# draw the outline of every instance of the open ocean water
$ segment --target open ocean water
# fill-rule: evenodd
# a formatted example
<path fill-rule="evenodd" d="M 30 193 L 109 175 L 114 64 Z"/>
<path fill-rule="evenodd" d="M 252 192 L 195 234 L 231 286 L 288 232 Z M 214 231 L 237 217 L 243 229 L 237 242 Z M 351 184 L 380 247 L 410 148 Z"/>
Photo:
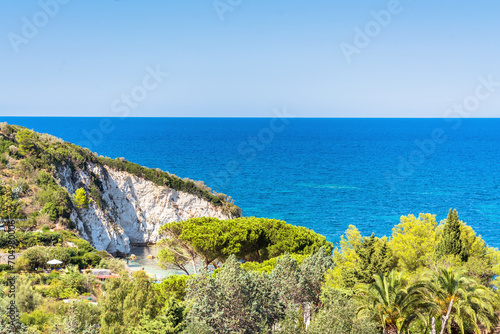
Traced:
<path fill-rule="evenodd" d="M 88 147 L 93 151 L 112 158 L 119 157 L 153 168 L 160 168 L 180 176 L 203 181 L 215 190 L 230 195 L 243 210 L 244 215 L 282 219 L 292 224 L 308 227 L 336 242 L 350 224 L 356 225 L 364 235 L 390 235 L 393 226 L 398 223 L 401 215 L 425 213 L 436 214 L 438 221 L 445 218 L 450 207 L 456 208 L 461 219 L 473 227 L 491 246 L 500 248 L 500 119 L 277 119 L 247 118 L 55 118 L 0 117 L 0 121 L 21 125 L 40 132 L 49 133 L 68 141 Z"/>

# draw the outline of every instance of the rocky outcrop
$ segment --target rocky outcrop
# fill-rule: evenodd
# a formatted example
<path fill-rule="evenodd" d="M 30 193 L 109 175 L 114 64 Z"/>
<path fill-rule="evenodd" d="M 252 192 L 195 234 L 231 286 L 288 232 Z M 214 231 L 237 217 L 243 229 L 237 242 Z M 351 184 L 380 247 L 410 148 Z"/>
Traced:
<path fill-rule="evenodd" d="M 170 222 L 184 220 L 195 217 L 209 216 L 221 219 L 235 218 L 221 206 L 215 206 L 211 203 L 192 194 L 182 192 L 166 187 L 158 186 L 152 182 L 128 173 L 98 164 L 88 163 L 85 168 L 76 170 L 64 166 L 59 168 L 56 175 L 60 184 L 72 195 L 79 187 L 84 187 L 90 195 L 91 184 L 99 184 L 100 205 L 96 200 L 92 200 L 88 209 L 74 209 L 71 214 L 71 219 L 76 225 L 81 237 L 87 240 L 98 250 L 104 250 L 116 255 L 128 254 L 130 250 L 130 244 L 153 244 L 159 240 L 158 230 L 164 224 Z"/>

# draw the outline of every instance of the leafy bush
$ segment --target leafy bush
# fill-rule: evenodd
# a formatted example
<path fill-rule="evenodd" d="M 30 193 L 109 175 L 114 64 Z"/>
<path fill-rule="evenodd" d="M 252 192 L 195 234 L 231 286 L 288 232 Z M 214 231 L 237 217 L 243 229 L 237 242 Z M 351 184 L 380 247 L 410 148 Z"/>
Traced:
<path fill-rule="evenodd" d="M 78 266 L 79 269 L 81 270 L 86 268 L 87 267 L 87 263 L 84 259 L 83 256 L 74 256 L 72 257 L 71 258 L 69 264 L 70 262 L 70 264 Z"/>
<path fill-rule="evenodd" d="M 62 280 L 58 279 L 53 279 L 50 284 L 50 288 L 46 290 L 46 294 L 51 297 L 58 299 L 64 299 L 68 298 L 72 299 L 77 298 L 79 294 L 77 289 L 66 286 Z"/>
<path fill-rule="evenodd" d="M 13 143 L 13 142 L 9 140 L 2 135 L 0 135 L 0 154 L 8 153 L 9 152 L 9 148 Z"/>
<path fill-rule="evenodd" d="M 11 266 L 7 264 L 0 264 L 0 272 L 3 271 L 9 271 L 11 268 Z"/>
<path fill-rule="evenodd" d="M 70 256 L 64 247 L 52 247 L 40 246 L 36 246 L 27 249 L 22 255 L 21 258 L 28 260 L 28 268 L 33 269 L 42 268 L 46 268 L 50 265 L 46 264 L 49 260 L 56 259 L 63 262 L 63 266 L 70 261 Z"/>
<path fill-rule="evenodd" d="M 42 296 L 33 289 L 31 282 L 29 278 L 25 276 L 20 276 L 16 279 L 15 286 L 15 292 L 16 290 L 15 301 L 17 306 L 20 312 L 31 312 L 37 308 L 38 306 L 42 304 Z"/>
<path fill-rule="evenodd" d="M 76 315 L 77 323 L 79 324 L 77 333 L 88 333 L 84 330 L 88 330 L 89 326 L 93 326 L 100 325 L 100 320 L 101 310 L 99 306 L 91 303 L 87 301 L 80 301 L 80 302 L 71 304 L 65 303 L 61 304 L 57 309 L 56 314 L 60 316 L 66 316 L 72 312 Z"/>
<path fill-rule="evenodd" d="M 276 266 L 278 260 L 284 256 L 280 256 L 261 262 L 263 263 L 249 261 L 242 264 L 241 267 L 246 270 L 255 271 L 260 273 L 264 272 L 269 273 L 273 271 Z M 308 259 L 308 255 L 294 254 L 289 254 L 293 259 L 297 261 L 298 264 L 301 264 L 307 257 Z"/>
<path fill-rule="evenodd" d="M 78 237 L 72 232 L 64 230 L 60 231 L 64 241 L 74 243 L 78 248 L 78 254 L 82 256 L 86 253 L 97 251 L 92 247 L 88 241 L 81 239 Z"/>
<path fill-rule="evenodd" d="M 30 313 L 23 313 L 20 318 L 21 323 L 27 326 L 36 328 L 37 330 L 42 331 L 43 331 L 45 327 L 49 322 L 50 318 L 51 320 L 52 315 L 43 311 L 39 309 L 37 309 Z"/>
<path fill-rule="evenodd" d="M 38 201 L 43 205 L 42 213 L 48 213 L 51 219 L 51 220 L 55 221 L 57 218 L 62 217 L 69 218 L 70 211 L 72 207 L 71 200 L 68 193 L 64 188 L 56 187 L 48 187 L 38 193 L 37 196 Z"/>
<path fill-rule="evenodd" d="M 18 244 L 18 248 L 23 249 L 32 247 L 37 246 L 53 246 L 62 243 L 62 237 L 60 233 L 54 232 L 41 233 L 39 232 L 15 232 L 15 238 Z M 2 231 L 0 234 L 0 248 L 9 248 L 9 241 L 8 234 Z"/>
<path fill-rule="evenodd" d="M 90 196 L 95 202 L 99 208 L 103 209 L 103 202 L 101 194 L 98 188 L 95 184 L 92 184 L 90 190 Z"/>
<path fill-rule="evenodd" d="M 35 149 L 36 148 L 35 143 L 38 137 L 36 133 L 27 129 L 23 129 L 19 131 L 18 131 L 16 135 L 16 139 L 19 145 L 19 153 L 23 155 L 26 155 L 32 153 Z"/>
<path fill-rule="evenodd" d="M 157 290 L 159 295 L 160 301 L 165 302 L 171 298 L 174 298 L 178 300 L 184 300 L 186 293 L 187 282 L 190 277 L 185 275 L 173 275 L 168 277 L 163 280 L 159 284 L 155 285 L 155 289 Z"/>
<path fill-rule="evenodd" d="M 91 253 L 87 253 L 83 256 L 83 260 L 89 265 L 93 267 L 97 266 L 101 261 L 101 258 L 97 253 L 93 252 Z"/>
<path fill-rule="evenodd" d="M 380 333 L 375 322 L 365 319 L 356 319 L 357 306 L 352 297 L 334 289 L 328 288 L 323 291 L 322 300 L 324 306 L 316 315 L 313 319 L 308 330 L 312 334 L 322 334 L 326 333 L 337 334 L 376 334 Z"/>
<path fill-rule="evenodd" d="M 39 171 L 36 182 L 38 186 L 42 187 L 43 188 L 53 187 L 57 186 L 57 185 L 52 175 L 44 171 Z"/>
<path fill-rule="evenodd" d="M 0 164 L 2 164 L 6 165 L 8 162 L 8 160 L 3 153 L 0 153 Z M 1 150 L 1 146 L 0 148 Z"/>

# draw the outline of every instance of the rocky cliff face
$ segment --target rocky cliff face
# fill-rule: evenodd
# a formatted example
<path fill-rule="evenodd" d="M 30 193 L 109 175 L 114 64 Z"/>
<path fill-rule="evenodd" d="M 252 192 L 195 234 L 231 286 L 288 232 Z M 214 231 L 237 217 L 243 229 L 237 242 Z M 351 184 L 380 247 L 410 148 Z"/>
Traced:
<path fill-rule="evenodd" d="M 159 186 L 148 180 L 98 164 L 88 163 L 85 170 L 79 169 L 73 170 L 69 167 L 60 167 L 56 175 L 61 185 L 72 195 L 81 186 L 89 190 L 93 178 L 97 178 L 101 185 L 100 195 L 102 205 L 92 200 L 88 209 L 74 209 L 71 214 L 71 220 L 76 223 L 77 228 L 83 238 L 87 240 L 98 250 L 105 250 L 113 254 L 121 255 L 130 253 L 130 244 L 144 244 L 155 243 L 159 240 L 158 229 L 164 224 L 170 222 L 205 216 L 216 217 L 220 219 L 229 219 L 234 217 L 222 207 L 213 204 L 194 195 L 182 192 L 166 187 Z"/>

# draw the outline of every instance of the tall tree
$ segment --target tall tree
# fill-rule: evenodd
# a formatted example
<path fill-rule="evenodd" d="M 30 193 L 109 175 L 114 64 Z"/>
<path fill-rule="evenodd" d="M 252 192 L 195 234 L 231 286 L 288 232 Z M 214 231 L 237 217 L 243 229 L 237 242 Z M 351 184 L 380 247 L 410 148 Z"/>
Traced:
<path fill-rule="evenodd" d="M 450 208 L 448 216 L 444 226 L 442 235 L 441 239 L 436 247 L 436 253 L 437 257 L 440 257 L 449 255 L 458 256 L 465 260 L 466 260 L 467 256 L 467 252 L 465 248 L 462 243 L 461 232 L 461 224 L 458 215 L 457 211 Z"/>
<path fill-rule="evenodd" d="M 333 261 L 328 251 L 324 248 L 321 249 L 306 259 L 299 265 L 297 261 L 287 254 L 277 260 L 276 266 L 269 276 L 269 280 L 273 290 L 278 294 L 279 301 L 283 309 L 290 308 L 296 310 L 300 308 L 302 311 L 302 316 L 307 327 L 312 316 L 312 310 L 316 309 L 321 306 L 320 300 L 321 290 L 324 284 L 326 272 L 333 267 Z"/>
<path fill-rule="evenodd" d="M 36 133 L 27 129 L 21 129 L 16 135 L 16 140 L 18 141 L 19 145 L 19 151 L 22 155 L 26 155 L 32 152 L 35 148 L 36 137 Z"/>
<path fill-rule="evenodd" d="M 42 304 L 43 297 L 37 292 L 33 290 L 32 285 L 30 279 L 26 276 L 20 276 L 16 279 L 15 286 L 15 302 L 20 312 L 31 312 L 37 308 L 37 307 Z"/>
<path fill-rule="evenodd" d="M 183 322 L 186 311 L 185 307 L 181 301 L 172 298 L 168 300 L 163 308 L 154 319 L 147 315 L 143 316 L 138 326 L 131 329 L 131 334 L 147 334 L 151 333 L 162 334 L 177 334 L 182 332 L 183 328 Z"/>
<path fill-rule="evenodd" d="M 379 239 L 372 234 L 371 236 L 362 238 L 362 242 L 354 248 L 357 256 L 357 261 L 351 266 L 341 271 L 342 283 L 342 288 L 352 289 L 357 283 L 370 283 L 374 282 L 374 275 L 379 272 L 386 273 L 390 271 L 392 265 L 393 259 L 391 251 L 388 246 L 385 238 Z"/>
<path fill-rule="evenodd" d="M 321 297 L 323 306 L 314 317 L 307 331 L 308 334 L 379 334 L 380 332 L 377 328 L 377 324 L 370 319 L 357 319 L 356 316 L 357 305 L 351 294 L 344 294 L 339 290 L 328 287 L 324 289 Z"/>
<path fill-rule="evenodd" d="M 273 316 L 277 311 L 277 295 L 263 283 L 264 277 L 255 272 L 248 272 L 242 269 L 235 256 L 231 256 L 222 268 L 214 275 L 205 270 L 188 282 L 187 298 L 194 302 L 188 317 L 188 327 L 198 324 L 204 324 L 210 329 L 210 333 L 227 334 L 231 333 L 246 334 L 259 333 L 275 320 Z"/>
<path fill-rule="evenodd" d="M 278 220 L 251 217 L 247 217 L 228 220 L 221 220 L 209 217 L 201 217 L 178 222 L 168 223 L 161 227 L 160 233 L 168 237 L 161 241 L 165 246 L 165 250 L 160 254 L 159 258 L 164 266 L 173 266 L 188 273 L 186 266 L 190 262 L 193 266 L 198 259 L 207 267 L 211 265 L 216 268 L 226 261 L 229 256 L 234 255 L 240 260 L 256 261 L 260 262 L 288 253 L 309 255 L 324 247 L 331 252 L 332 244 L 326 241 L 326 238 L 302 227 L 296 227 Z"/>
<path fill-rule="evenodd" d="M 334 267 L 327 273 L 326 284 L 331 287 L 338 289 L 352 287 L 355 285 L 356 280 L 354 276 L 354 269 L 360 260 L 357 250 L 363 242 L 363 238 L 357 228 L 353 225 L 350 224 L 344 235 L 341 236 L 339 244 L 340 244 L 340 249 L 336 248 L 333 252 Z"/>
<path fill-rule="evenodd" d="M 73 198 L 77 207 L 77 208 L 81 209 L 88 208 L 89 204 L 89 198 L 88 198 L 86 190 L 84 188 L 80 188 L 76 190 L 75 194 L 73 194 Z"/>
<path fill-rule="evenodd" d="M 374 281 L 374 275 L 379 272 L 385 273 L 389 271 L 391 259 L 392 256 L 385 240 L 376 238 L 373 233 L 370 237 L 365 237 L 361 245 L 357 250 L 360 259 L 359 266 L 355 274 L 358 282 L 363 283 L 370 283 Z"/>
<path fill-rule="evenodd" d="M 118 279 L 112 279 L 107 283 L 107 287 L 105 299 L 101 302 L 103 306 L 103 312 L 101 315 L 101 333 L 106 334 L 130 334 L 133 328 L 138 325 L 143 318 L 154 319 L 161 307 L 158 301 L 157 294 L 152 282 L 143 271 L 134 272 L 131 278 L 127 277 L 122 277 Z"/>
<path fill-rule="evenodd" d="M 430 263 L 434 254 L 434 250 L 437 242 L 437 235 L 436 231 L 437 223 L 435 219 L 435 215 L 427 214 L 420 214 L 417 219 L 414 215 L 402 216 L 399 224 L 394 227 L 392 231 L 392 237 L 388 244 L 398 261 L 398 266 L 405 270 L 414 271 L 421 267 Z"/>

